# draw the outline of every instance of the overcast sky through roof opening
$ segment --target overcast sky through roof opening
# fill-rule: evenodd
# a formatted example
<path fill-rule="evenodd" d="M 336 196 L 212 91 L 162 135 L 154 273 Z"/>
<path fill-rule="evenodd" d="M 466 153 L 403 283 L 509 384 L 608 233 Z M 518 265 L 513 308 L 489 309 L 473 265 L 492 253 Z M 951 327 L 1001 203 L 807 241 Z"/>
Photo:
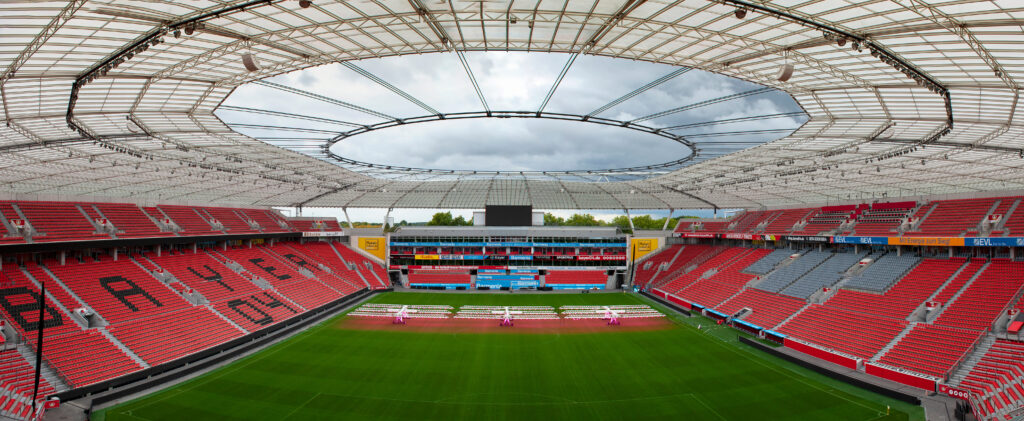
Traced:
<path fill-rule="evenodd" d="M 553 120 L 488 118 L 415 124 L 371 132 L 348 139 L 331 150 L 345 157 L 379 164 L 448 169 L 492 170 L 558 170 L 616 168 L 660 163 L 688 156 L 688 150 L 672 140 L 627 129 Z M 570 55 L 553 53 L 479 52 L 465 54 L 491 110 L 537 111 Z M 483 111 L 482 105 L 455 54 L 429 54 L 358 61 L 354 63 L 441 112 Z M 669 65 L 581 55 L 570 69 L 544 111 L 586 115 L 613 100 L 677 69 Z M 400 118 L 433 114 L 339 63 L 276 76 L 268 81 L 308 91 Z M 597 115 L 606 118 L 630 120 L 658 112 L 760 87 L 751 83 L 711 73 L 692 70 Z M 254 84 L 241 86 L 225 101 L 225 105 L 272 110 L 361 124 L 380 123 L 384 118 Z M 640 123 L 659 128 L 801 110 L 787 94 L 774 91 L 665 116 Z M 353 129 L 339 124 L 276 117 L 221 109 L 218 113 L 226 122 L 317 129 L 325 133 L 305 133 L 284 129 L 235 127 L 241 132 L 259 138 L 283 138 L 294 143 L 319 144 L 331 136 L 327 131 L 341 132 Z M 803 116 L 675 129 L 672 133 L 690 135 L 709 152 L 741 147 L 726 142 L 766 142 L 785 135 L 778 133 L 699 137 L 703 134 L 798 127 L 804 120 Z"/>

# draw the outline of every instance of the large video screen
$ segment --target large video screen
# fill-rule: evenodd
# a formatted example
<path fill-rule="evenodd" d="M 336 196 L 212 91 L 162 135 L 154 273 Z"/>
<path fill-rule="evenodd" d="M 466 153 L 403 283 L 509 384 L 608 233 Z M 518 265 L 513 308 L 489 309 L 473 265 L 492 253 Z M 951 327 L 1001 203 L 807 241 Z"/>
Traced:
<path fill-rule="evenodd" d="M 485 226 L 532 226 L 532 206 L 485 206 Z"/>

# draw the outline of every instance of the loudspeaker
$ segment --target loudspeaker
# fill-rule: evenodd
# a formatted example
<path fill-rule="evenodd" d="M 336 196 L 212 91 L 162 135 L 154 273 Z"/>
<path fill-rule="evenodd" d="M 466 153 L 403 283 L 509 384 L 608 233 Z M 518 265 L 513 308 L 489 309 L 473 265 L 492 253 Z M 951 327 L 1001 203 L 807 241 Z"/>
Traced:
<path fill-rule="evenodd" d="M 781 82 L 786 82 L 792 77 L 794 70 L 793 64 L 787 63 L 780 67 L 779 72 L 777 76 L 777 80 Z"/>
<path fill-rule="evenodd" d="M 241 55 L 243 64 L 247 71 L 252 72 L 259 70 L 259 66 L 252 54 L 246 53 Z"/>

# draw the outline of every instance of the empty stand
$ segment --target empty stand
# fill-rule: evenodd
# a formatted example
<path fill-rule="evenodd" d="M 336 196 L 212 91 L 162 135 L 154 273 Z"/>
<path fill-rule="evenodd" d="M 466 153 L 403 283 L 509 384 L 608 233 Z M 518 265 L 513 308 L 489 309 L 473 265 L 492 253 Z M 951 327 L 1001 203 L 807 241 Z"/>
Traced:
<path fill-rule="evenodd" d="M 943 378 L 974 344 L 981 336 L 980 332 L 923 324 L 918 324 L 880 359 L 879 362 L 909 369 L 916 372 L 936 377 Z"/>
<path fill-rule="evenodd" d="M 990 405 L 988 412 L 993 412 L 997 409 L 1024 407 L 1024 343 L 1004 340 L 997 340 L 972 368 L 968 374 L 960 381 L 958 386 L 973 393 L 982 401 Z"/>
<path fill-rule="evenodd" d="M 824 304 L 829 306 L 853 311 L 857 311 L 899 319 L 905 319 L 965 264 L 963 259 L 946 260 L 932 259 L 925 259 L 891 288 L 883 294 L 843 289 L 839 291 Z"/>
<path fill-rule="evenodd" d="M 259 292 L 259 288 L 205 253 L 201 251 L 197 253 L 187 252 L 183 254 L 152 257 L 150 259 L 187 286 L 196 290 L 211 302 L 217 302 L 243 295 L 250 295 Z M 139 262 L 147 262 L 147 258 L 138 258 Z"/>
<path fill-rule="evenodd" d="M 663 263 L 671 262 L 681 250 L 685 246 L 679 245 L 672 245 L 662 249 L 649 257 L 639 264 L 634 266 L 634 284 L 643 288 L 652 282 L 654 277 Z"/>
<path fill-rule="evenodd" d="M 220 222 L 227 233 L 233 234 L 250 233 L 256 232 L 241 215 L 238 214 L 235 209 L 212 207 L 200 208 L 200 212 L 205 212 L 214 219 Z"/>
<path fill-rule="evenodd" d="M 786 295 L 802 299 L 806 299 L 823 288 L 833 286 L 840 280 L 844 273 L 861 260 L 867 256 L 867 252 L 855 253 L 851 252 L 836 253 L 827 260 L 781 290 L 780 293 Z"/>
<path fill-rule="evenodd" d="M 64 381 L 73 387 L 81 387 L 107 380 L 137 371 L 143 368 L 112 343 L 100 332 L 95 329 L 87 331 L 60 335 L 46 339 L 44 357 L 51 366 L 59 372 Z"/>
<path fill-rule="evenodd" d="M 934 208 L 918 226 L 915 231 L 903 233 L 906 236 L 961 236 L 968 230 L 976 230 L 978 225 L 998 201 L 998 199 L 987 198 L 977 199 L 937 201 L 933 204 Z M 919 212 L 922 217 L 924 213 Z"/>
<path fill-rule="evenodd" d="M 760 275 L 768 274 L 777 265 L 794 254 L 792 250 L 783 249 L 774 250 L 756 262 L 742 270 L 745 272 Z"/>
<path fill-rule="evenodd" d="M 1002 311 L 1019 292 L 1024 284 L 1024 262 L 1016 262 L 1003 259 L 993 259 L 987 268 L 950 304 L 944 308 L 943 312 L 934 323 L 950 327 L 979 330 L 984 330 L 989 328 Z"/>
<path fill-rule="evenodd" d="M 746 316 L 742 320 L 749 322 L 767 329 L 771 329 L 796 312 L 806 304 L 805 301 L 764 291 L 754 288 L 748 288 L 719 306 L 715 309 L 726 314 L 731 315 L 745 308 L 749 308 L 752 312 Z"/>
<path fill-rule="evenodd" d="M 196 307 L 134 320 L 108 327 L 109 332 L 150 365 L 156 365 L 182 357 L 241 336 L 243 333 L 229 324 L 205 307 Z"/>
<path fill-rule="evenodd" d="M 75 204 L 62 202 L 17 202 L 16 206 L 20 209 L 37 233 L 33 237 L 33 241 L 40 242 L 87 240 L 110 239 L 108 235 L 101 233 L 97 233 L 94 227 L 78 208 Z"/>
<path fill-rule="evenodd" d="M 813 343 L 864 359 L 869 359 L 876 354 L 905 328 L 907 322 L 886 317 L 882 317 L 814 304 L 777 329 L 781 332 Z"/>
<path fill-rule="evenodd" d="M 598 284 L 605 285 L 608 281 L 608 276 L 604 270 L 566 270 L 562 271 L 556 270 L 549 270 L 545 276 L 545 284 Z"/>
<path fill-rule="evenodd" d="M 898 256 L 894 253 L 889 253 L 875 259 L 868 268 L 859 274 L 850 278 L 844 285 L 845 288 L 851 288 L 877 292 L 884 292 L 894 283 L 908 272 L 922 260 L 918 257 L 908 255 Z"/>
<path fill-rule="evenodd" d="M 763 278 L 755 287 L 766 291 L 778 293 L 789 285 L 826 261 L 833 254 L 828 252 L 810 251 L 805 254 L 797 258 L 791 263 L 774 271 Z"/>
<path fill-rule="evenodd" d="M 62 283 L 73 290 L 90 307 L 110 323 L 116 323 L 150 315 L 185 309 L 189 304 L 165 285 L 151 276 L 126 257 L 114 262 L 106 257 L 102 261 L 63 265 L 48 265 L 49 269 L 55 274 Z"/>
<path fill-rule="evenodd" d="M 161 232 L 159 228 L 137 205 L 131 204 L 97 203 L 93 205 L 118 229 L 117 237 L 122 238 L 130 238 L 172 236 L 175 234 L 169 232 Z"/>
<path fill-rule="evenodd" d="M 183 230 L 182 233 L 186 235 L 201 235 L 219 233 L 219 231 L 214 231 L 210 223 L 206 220 L 192 207 L 162 205 L 155 209 L 157 209 L 163 213 Z M 146 208 L 148 213 L 150 208 Z"/>
<path fill-rule="evenodd" d="M 763 232 L 770 234 L 788 234 L 796 223 L 806 218 L 814 209 L 808 209 L 790 209 L 778 211 L 766 226 Z"/>

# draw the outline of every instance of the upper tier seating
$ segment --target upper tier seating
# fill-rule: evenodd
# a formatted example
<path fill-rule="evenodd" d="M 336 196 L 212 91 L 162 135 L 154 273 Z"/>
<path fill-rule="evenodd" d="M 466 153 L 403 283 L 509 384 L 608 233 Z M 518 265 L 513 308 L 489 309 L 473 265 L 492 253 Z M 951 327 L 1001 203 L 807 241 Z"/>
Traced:
<path fill-rule="evenodd" d="M 915 231 L 903 233 L 907 236 L 961 236 L 968 230 L 976 230 L 978 225 L 988 213 L 993 206 L 999 199 L 987 198 L 983 199 L 975 199 L 936 201 L 933 205 L 935 209 L 928 215 L 926 210 L 930 206 L 923 206 L 917 216 L 929 215 L 920 224 Z"/>
<path fill-rule="evenodd" d="M 677 227 L 676 232 L 686 232 L 709 233 L 723 233 L 732 221 L 728 220 L 722 221 L 706 221 L 684 222 L 680 222 Z"/>
<path fill-rule="evenodd" d="M 849 290 L 843 289 L 839 291 L 824 304 L 828 306 L 890 317 L 897 319 L 905 319 L 955 273 L 964 265 L 964 259 L 943 260 L 933 259 L 925 259 L 884 294 Z"/>
<path fill-rule="evenodd" d="M 982 333 L 975 331 L 971 331 L 924 324 L 916 324 L 911 331 L 883 356 L 878 361 L 882 363 L 906 368 L 916 372 L 940 378 L 944 377 L 980 337 Z"/>
<path fill-rule="evenodd" d="M 894 203 L 879 203 L 872 205 L 870 209 L 866 210 L 857 217 L 857 221 L 853 228 L 856 235 L 861 236 L 895 236 L 899 233 L 895 232 L 916 206 L 916 202 L 896 202 Z"/>
<path fill-rule="evenodd" d="M 170 232 L 161 232 L 158 226 L 145 214 L 141 210 L 137 205 L 131 204 L 98 203 L 93 204 L 118 230 L 117 237 L 122 238 L 157 237 L 164 236 L 175 236 Z"/>
<path fill-rule="evenodd" d="M 213 207 L 196 208 L 200 213 L 204 212 L 211 217 L 221 223 L 227 233 L 232 234 L 239 234 L 256 232 L 243 217 L 236 213 L 234 209 Z"/>
<path fill-rule="evenodd" d="M 147 363 L 153 366 L 176 359 L 227 341 L 242 336 L 242 332 L 228 323 L 204 306 L 195 307 L 134 320 L 110 326 L 107 330 Z"/>
<path fill-rule="evenodd" d="M 182 235 L 205 235 L 219 233 L 219 231 L 214 231 L 211 225 L 192 207 L 162 205 L 158 208 L 183 230 Z"/>
<path fill-rule="evenodd" d="M 810 251 L 796 259 L 791 263 L 774 271 L 763 278 L 755 287 L 770 292 L 778 293 L 787 286 L 827 260 L 833 254 L 828 252 Z"/>
<path fill-rule="evenodd" d="M 770 234 L 788 234 L 796 223 L 801 220 L 806 218 L 814 209 L 805 208 L 803 209 L 790 209 L 778 211 L 774 217 L 767 219 L 770 221 L 765 228 L 763 232 Z"/>
<path fill-rule="evenodd" d="M 989 265 L 951 304 L 947 305 L 934 324 L 967 329 L 983 330 L 989 328 L 1002 311 L 1016 295 L 1024 285 L 1024 262 L 1016 262 L 1005 259 L 992 259 Z"/>
<path fill-rule="evenodd" d="M 165 285 L 151 276 L 130 260 L 123 257 L 117 261 L 113 261 L 108 257 L 104 257 L 100 262 L 73 263 L 62 266 L 52 264 L 47 266 L 64 285 L 68 287 L 90 307 L 108 322 L 113 324 L 146 316 L 174 311 L 186 308 L 189 304 Z"/>
<path fill-rule="evenodd" d="M 890 253 L 882 256 L 874 261 L 868 268 L 859 274 L 850 278 L 843 286 L 847 288 L 879 292 L 883 292 L 920 262 L 920 257 L 906 255 L 902 256 L 898 256 L 894 253 Z"/>
<path fill-rule="evenodd" d="M 1010 215 L 1004 215 L 1005 221 L 1002 230 L 1006 236 L 1007 235 L 1016 237 L 1020 236 L 1024 236 L 1024 200 L 1017 198 L 1010 198 L 1004 201 L 1011 202 L 1018 201 L 1020 202 Z"/>
<path fill-rule="evenodd" d="M 801 235 L 818 235 L 824 232 L 827 233 L 836 229 L 844 222 L 855 209 L 853 204 L 848 206 L 838 206 L 824 207 L 818 210 L 814 210 L 808 219 L 808 223 L 800 230 L 794 231 L 794 234 Z"/>
<path fill-rule="evenodd" d="M 753 274 L 762 275 L 766 274 L 773 270 L 776 265 L 793 255 L 794 251 L 783 249 L 778 249 L 773 251 L 756 262 L 752 264 L 742 271 Z"/>
<path fill-rule="evenodd" d="M 668 263 L 677 255 L 684 246 L 680 245 L 671 245 L 660 250 L 656 253 L 648 258 L 638 265 L 634 267 L 634 283 L 642 287 L 646 287 L 653 279 L 662 263 Z"/>
<path fill-rule="evenodd" d="M 767 219 L 773 213 L 768 211 L 749 211 L 744 213 L 735 219 L 735 225 L 729 232 L 745 233 L 749 232 L 753 232 L 756 227 Z"/>
<path fill-rule="evenodd" d="M 22 211 L 36 232 L 33 236 L 33 241 L 40 242 L 110 239 L 109 235 L 102 233 L 97 233 L 94 227 L 78 208 L 75 204 L 62 202 L 17 202 L 16 206 Z"/>
<path fill-rule="evenodd" d="M 867 256 L 867 252 L 854 253 L 852 251 L 843 253 L 836 253 L 826 261 L 809 272 L 779 292 L 780 294 L 803 299 L 807 299 L 816 292 L 836 284 L 847 270 L 848 270 L 858 262 Z"/>
<path fill-rule="evenodd" d="M 608 276 L 604 270 L 567 270 L 563 271 L 553 270 L 549 270 L 545 276 L 545 284 L 606 284 L 608 280 Z"/>
<path fill-rule="evenodd" d="M 268 210 L 252 209 L 239 209 L 237 212 L 254 221 L 260 226 L 263 232 L 281 232 L 294 231 L 294 228 L 282 228 L 280 223 L 284 222 L 284 219 Z"/>
<path fill-rule="evenodd" d="M 0 202 L 0 216 L 10 224 L 13 219 L 21 219 L 13 208 L 10 202 Z M 24 242 L 24 238 L 20 236 L 8 231 L 5 226 L 0 226 L 0 244 L 11 243 Z"/>
<path fill-rule="evenodd" d="M 813 304 L 776 330 L 782 333 L 861 358 L 868 359 L 876 354 L 899 333 L 903 330 L 908 322 L 885 317 L 881 317 Z"/>

